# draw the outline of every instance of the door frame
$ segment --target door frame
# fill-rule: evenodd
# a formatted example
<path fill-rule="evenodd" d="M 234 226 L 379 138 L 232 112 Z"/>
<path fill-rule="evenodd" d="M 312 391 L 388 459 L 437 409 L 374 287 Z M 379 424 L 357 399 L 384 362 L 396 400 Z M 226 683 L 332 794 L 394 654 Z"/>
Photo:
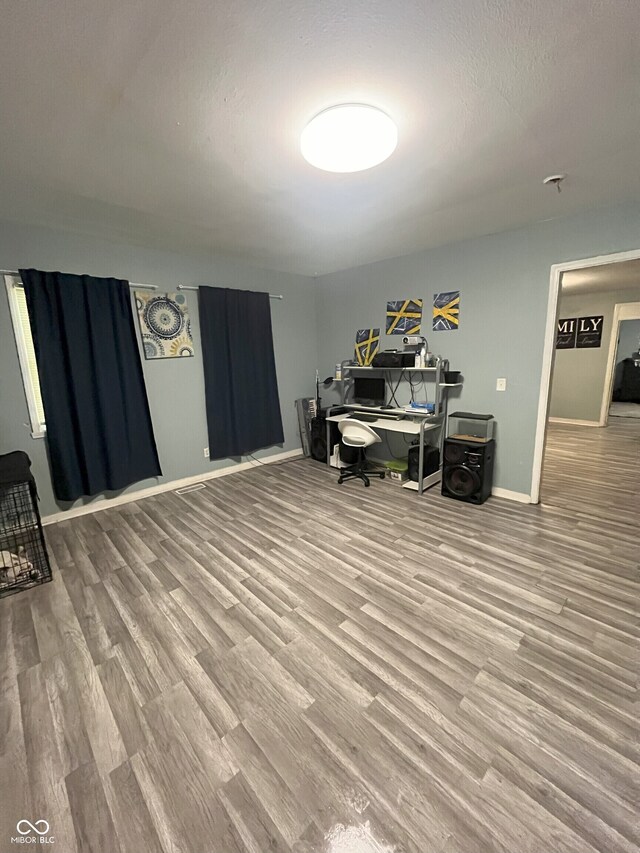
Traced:
<path fill-rule="evenodd" d="M 625 320 L 640 320 L 640 302 L 629 302 L 627 303 L 617 303 L 614 308 L 614 312 L 605 379 L 599 426 L 607 426 L 613 390 L 613 386 L 620 329 L 620 323 Z"/>
<path fill-rule="evenodd" d="M 541 376 L 535 437 L 530 500 L 534 504 L 539 503 L 542 472 L 550 398 L 550 390 L 555 351 L 561 279 L 564 272 L 632 260 L 640 259 L 640 248 L 633 250 L 603 255 L 555 264 L 551 266 Z"/>

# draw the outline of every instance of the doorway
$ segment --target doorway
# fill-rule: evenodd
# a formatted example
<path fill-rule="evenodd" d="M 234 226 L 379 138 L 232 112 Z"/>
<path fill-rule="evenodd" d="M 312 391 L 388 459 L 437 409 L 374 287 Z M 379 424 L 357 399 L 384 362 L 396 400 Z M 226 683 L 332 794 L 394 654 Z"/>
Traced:
<path fill-rule="evenodd" d="M 635 318 L 635 313 L 624 313 L 640 308 L 640 250 L 555 265 L 551 269 L 548 310 L 534 458 L 531 499 L 536 504 L 540 499 L 540 487 L 548 435 L 562 435 L 562 431 L 572 430 L 580 433 L 567 438 L 566 447 L 578 447 L 591 431 L 588 443 L 606 441 L 610 406 L 617 380 L 615 369 L 620 360 L 631 358 L 632 353 L 617 358 L 620 322 Z M 640 419 L 627 418 L 632 431 L 638 427 L 640 439 Z M 624 389 L 629 389 L 630 381 L 627 376 Z M 613 415 L 617 424 L 623 419 Z M 639 303 L 632 308 L 626 303 Z"/>

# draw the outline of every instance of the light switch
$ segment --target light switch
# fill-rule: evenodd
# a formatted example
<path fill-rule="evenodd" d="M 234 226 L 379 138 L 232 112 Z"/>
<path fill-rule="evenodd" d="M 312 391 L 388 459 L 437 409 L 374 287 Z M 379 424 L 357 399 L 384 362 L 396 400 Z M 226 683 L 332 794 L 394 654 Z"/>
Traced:
<path fill-rule="evenodd" d="M 506 378 L 498 378 L 496 384 L 496 391 L 506 391 L 507 382 Z"/>

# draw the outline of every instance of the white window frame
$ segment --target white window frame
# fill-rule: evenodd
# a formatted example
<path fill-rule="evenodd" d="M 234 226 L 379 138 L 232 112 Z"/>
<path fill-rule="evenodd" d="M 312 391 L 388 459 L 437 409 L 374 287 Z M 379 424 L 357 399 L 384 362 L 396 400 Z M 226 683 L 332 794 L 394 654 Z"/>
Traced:
<path fill-rule="evenodd" d="M 23 286 L 20 277 L 16 275 L 4 274 L 5 281 L 15 340 L 21 371 L 24 389 L 29 415 L 32 438 L 44 438 L 46 434 L 46 426 L 44 421 L 40 421 L 38 414 L 38 393 L 34 386 L 28 366 L 29 362 L 28 351 L 17 298 L 16 289 Z"/>

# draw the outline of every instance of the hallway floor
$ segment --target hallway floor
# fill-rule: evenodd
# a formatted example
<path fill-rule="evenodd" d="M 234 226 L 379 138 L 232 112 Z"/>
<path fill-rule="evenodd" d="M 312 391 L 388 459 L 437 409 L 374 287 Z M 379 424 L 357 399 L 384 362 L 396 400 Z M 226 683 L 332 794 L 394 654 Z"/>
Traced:
<path fill-rule="evenodd" d="M 636 403 L 612 402 L 609 411 L 609 415 L 612 417 L 620 417 L 640 419 L 640 404 Z"/>

